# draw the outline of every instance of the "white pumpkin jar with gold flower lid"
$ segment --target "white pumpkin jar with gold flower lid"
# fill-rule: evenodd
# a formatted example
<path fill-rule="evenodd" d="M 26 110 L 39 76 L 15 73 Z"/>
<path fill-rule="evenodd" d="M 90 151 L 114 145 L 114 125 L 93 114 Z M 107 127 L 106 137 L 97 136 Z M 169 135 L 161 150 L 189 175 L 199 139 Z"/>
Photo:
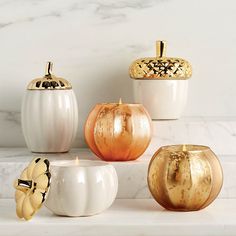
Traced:
<path fill-rule="evenodd" d="M 26 93 L 23 99 L 21 114 L 22 118 L 22 128 L 26 143 L 29 149 L 33 152 L 52 153 L 69 151 L 72 143 L 76 135 L 78 124 L 78 114 L 77 101 L 71 85 L 67 80 L 55 76 L 51 74 L 52 67 L 52 63 L 48 61 L 45 76 L 34 80 L 29 83 Z"/>
<path fill-rule="evenodd" d="M 134 96 L 135 102 L 141 103 L 145 106 L 153 120 L 170 119 L 178 119 L 182 114 L 187 103 L 188 89 L 188 79 L 192 74 L 191 66 L 189 62 L 181 58 L 171 58 L 165 56 L 166 46 L 166 41 L 157 41 L 157 56 L 155 57 L 142 58 L 134 61 L 131 65 L 129 71 L 130 77 L 134 79 Z"/>

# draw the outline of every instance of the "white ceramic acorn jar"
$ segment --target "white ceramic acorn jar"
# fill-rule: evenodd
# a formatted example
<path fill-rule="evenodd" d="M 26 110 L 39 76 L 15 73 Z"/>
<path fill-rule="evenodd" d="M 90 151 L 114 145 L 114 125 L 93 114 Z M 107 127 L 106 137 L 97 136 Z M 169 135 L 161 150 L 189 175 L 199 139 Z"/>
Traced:
<path fill-rule="evenodd" d="M 55 214 L 65 216 L 88 216 L 100 213 L 110 207 L 114 200 L 115 200 L 118 188 L 118 178 L 114 167 L 110 164 L 106 162 L 81 160 L 79 162 L 75 160 L 76 161 L 63 161 L 51 163 L 50 169 L 51 175 L 51 182 L 50 189 L 45 202 L 45 206 Z"/>
<path fill-rule="evenodd" d="M 145 106 L 153 120 L 170 119 L 176 119 L 180 118 L 187 102 L 188 92 L 188 78 L 190 78 L 192 74 L 191 66 L 189 62 L 181 58 L 171 58 L 165 56 L 166 46 L 166 41 L 157 41 L 156 45 L 157 57 L 142 58 L 135 61 L 131 64 L 129 71 L 130 77 L 134 79 L 134 94 L 135 102 L 141 103 Z"/>
<path fill-rule="evenodd" d="M 24 133 L 25 140 L 28 147 L 32 152 L 47 153 L 68 152 L 76 135 L 78 124 L 78 114 L 77 101 L 71 85 L 67 80 L 55 76 L 51 74 L 52 67 L 52 63 L 48 61 L 45 76 L 34 80 L 29 83 L 26 93 L 23 99 L 21 112 L 23 135 Z"/>

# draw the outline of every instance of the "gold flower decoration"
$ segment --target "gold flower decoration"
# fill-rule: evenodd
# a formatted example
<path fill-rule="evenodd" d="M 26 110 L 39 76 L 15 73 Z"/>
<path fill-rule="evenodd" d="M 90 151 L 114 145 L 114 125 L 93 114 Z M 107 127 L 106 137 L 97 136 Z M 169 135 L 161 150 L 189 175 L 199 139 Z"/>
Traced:
<path fill-rule="evenodd" d="M 49 189 L 51 175 L 49 171 L 49 166 L 50 164 L 47 158 L 34 158 L 30 163 L 27 168 L 24 169 L 20 176 L 20 178 L 15 181 L 14 186 L 16 189 L 15 195 L 16 207 L 16 213 L 19 218 L 23 218 L 26 220 L 30 220 L 35 213 L 39 210 L 46 198 L 46 195 Z"/>

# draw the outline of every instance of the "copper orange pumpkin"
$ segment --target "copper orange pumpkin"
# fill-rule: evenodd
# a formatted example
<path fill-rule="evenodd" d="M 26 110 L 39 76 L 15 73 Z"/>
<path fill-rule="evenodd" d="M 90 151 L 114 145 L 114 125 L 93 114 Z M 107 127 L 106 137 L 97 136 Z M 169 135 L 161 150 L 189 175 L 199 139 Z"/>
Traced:
<path fill-rule="evenodd" d="M 149 115 L 143 105 L 139 104 L 106 103 L 102 103 L 96 105 L 89 115 L 85 125 L 85 138 L 88 145 L 93 152 L 101 159 L 107 161 L 125 161 L 134 160 L 141 156 L 149 145 L 151 138 L 151 121 Z"/>

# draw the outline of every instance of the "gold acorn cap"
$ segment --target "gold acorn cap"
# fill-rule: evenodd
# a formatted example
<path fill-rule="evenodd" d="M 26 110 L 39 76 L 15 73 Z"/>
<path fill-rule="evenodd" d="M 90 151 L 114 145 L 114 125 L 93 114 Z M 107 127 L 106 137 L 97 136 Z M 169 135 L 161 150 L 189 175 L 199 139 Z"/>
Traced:
<path fill-rule="evenodd" d="M 51 175 L 49 171 L 49 166 L 50 164 L 47 158 L 34 158 L 30 163 L 27 168 L 24 169 L 20 176 L 20 178 L 15 181 L 14 186 L 16 190 L 15 192 L 16 212 L 17 216 L 26 220 L 30 220 L 34 215 L 41 207 L 43 203 L 46 199 L 50 184 Z"/>
<path fill-rule="evenodd" d="M 190 78 L 192 74 L 192 70 L 191 66 L 189 62 L 181 58 L 174 58 L 165 56 L 166 52 L 166 41 L 156 41 L 156 57 L 150 57 L 138 59 L 133 62 L 130 66 L 129 71 L 130 77 L 134 79 L 149 80 L 184 80 Z"/>
<path fill-rule="evenodd" d="M 72 87 L 70 83 L 66 80 L 63 78 L 56 77 L 55 75 L 52 75 L 52 71 L 53 63 L 51 62 L 47 62 L 46 67 L 45 77 L 35 79 L 30 82 L 27 87 L 28 90 L 59 90 L 72 89 Z"/>

